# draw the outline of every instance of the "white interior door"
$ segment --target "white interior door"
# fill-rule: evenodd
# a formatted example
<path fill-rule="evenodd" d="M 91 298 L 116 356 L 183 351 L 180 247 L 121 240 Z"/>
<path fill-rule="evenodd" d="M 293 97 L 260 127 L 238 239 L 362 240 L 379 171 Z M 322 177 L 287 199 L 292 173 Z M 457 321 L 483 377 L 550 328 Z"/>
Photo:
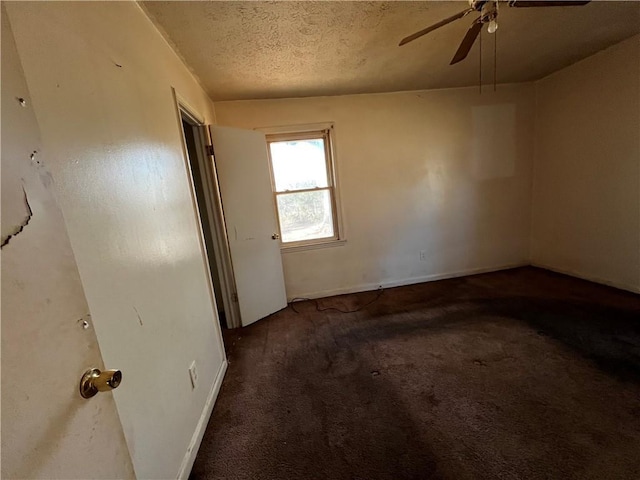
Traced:
<path fill-rule="evenodd" d="M 68 479 L 97 478 L 131 478 L 135 475 L 112 393 L 101 393 L 90 399 L 81 398 L 78 387 L 82 372 L 91 367 L 103 368 L 102 359 L 76 263 L 61 211 L 56 200 L 51 179 L 45 166 L 49 157 L 47 150 L 42 149 L 39 131 L 7 17 L 2 4 L 2 250 L 2 478 L 64 478 Z M 17 99 L 24 98 L 23 107 Z M 125 371 L 123 385 L 128 381 Z"/>
<path fill-rule="evenodd" d="M 211 128 L 211 134 L 232 261 L 242 325 L 246 326 L 287 306 L 279 241 L 273 237 L 277 230 L 265 137 L 260 132 L 217 126 Z"/>

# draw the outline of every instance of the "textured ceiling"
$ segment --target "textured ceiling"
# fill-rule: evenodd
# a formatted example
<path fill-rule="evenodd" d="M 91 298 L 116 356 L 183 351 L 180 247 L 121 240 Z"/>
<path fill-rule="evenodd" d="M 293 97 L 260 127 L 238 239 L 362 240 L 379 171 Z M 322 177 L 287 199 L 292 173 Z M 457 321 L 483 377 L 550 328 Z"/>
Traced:
<path fill-rule="evenodd" d="M 479 48 L 476 44 L 466 60 L 451 67 L 449 63 L 467 29 L 476 15 L 472 14 L 402 47 L 397 46 L 401 38 L 466 8 L 467 1 L 446 2 L 284 1 L 275 2 L 249 1 L 234 2 L 220 1 L 148 1 L 140 4 L 201 81 L 213 100 L 273 98 L 381 92 L 468 86 L 478 83 Z M 640 32 L 640 1 L 594 1 L 582 7 L 512 8 L 501 2 L 497 41 L 498 83 L 520 82 L 542 78 L 552 72 Z M 483 78 L 486 83 L 493 79 L 493 38 L 485 29 L 483 36 Z"/>

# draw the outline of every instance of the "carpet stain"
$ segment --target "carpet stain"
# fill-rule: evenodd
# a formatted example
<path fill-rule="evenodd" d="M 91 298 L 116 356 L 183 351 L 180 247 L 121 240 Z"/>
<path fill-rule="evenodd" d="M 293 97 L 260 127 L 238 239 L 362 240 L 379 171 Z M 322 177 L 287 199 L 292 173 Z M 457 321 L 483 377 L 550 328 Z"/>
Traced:
<path fill-rule="evenodd" d="M 244 329 L 224 332 L 230 364 L 191 475 L 191 479 L 549 479 L 640 479 L 640 296 L 529 267 L 390 289 L 361 311 L 345 314 L 333 311 L 318 312 L 312 302 L 296 302 L 297 313 L 289 307 Z M 346 311 L 370 301 L 377 291 L 322 299 L 323 307 L 335 305 Z"/>

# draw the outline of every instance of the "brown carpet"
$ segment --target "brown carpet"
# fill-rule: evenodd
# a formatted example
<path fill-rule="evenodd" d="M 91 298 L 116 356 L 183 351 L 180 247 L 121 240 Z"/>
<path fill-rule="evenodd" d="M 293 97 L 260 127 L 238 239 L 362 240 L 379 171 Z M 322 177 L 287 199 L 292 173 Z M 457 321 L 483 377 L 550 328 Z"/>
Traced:
<path fill-rule="evenodd" d="M 640 479 L 640 296 L 530 267 L 386 290 L 376 302 L 357 313 L 317 312 L 313 302 L 295 303 L 298 314 L 288 308 L 243 330 L 226 331 L 229 368 L 192 472 L 194 479 Z M 374 291 L 319 300 L 320 307 L 333 306 L 349 309 L 365 304 L 377 296 Z"/>

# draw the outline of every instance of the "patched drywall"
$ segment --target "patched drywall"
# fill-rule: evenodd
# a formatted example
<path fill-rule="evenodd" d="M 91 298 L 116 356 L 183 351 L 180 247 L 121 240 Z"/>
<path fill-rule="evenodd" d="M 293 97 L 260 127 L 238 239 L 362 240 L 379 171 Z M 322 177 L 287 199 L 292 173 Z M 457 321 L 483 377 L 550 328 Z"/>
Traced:
<path fill-rule="evenodd" d="M 507 85 L 481 95 L 476 88 L 367 95 L 255 101 L 219 102 L 215 104 L 219 124 L 245 128 L 267 127 L 335 121 L 335 149 L 346 239 L 346 245 L 283 254 L 287 297 L 316 296 L 422 281 L 440 277 L 525 264 L 529 261 L 531 178 L 533 157 L 534 97 L 532 85 Z"/>
<path fill-rule="evenodd" d="M 206 121 L 214 122 L 214 112 L 209 98 L 135 2 L 5 2 L 47 153 L 47 165 L 53 177 L 105 364 L 123 371 L 123 383 L 113 392 L 137 478 L 172 478 L 187 474 L 208 416 L 226 362 L 212 296 L 186 160 L 183 153 L 181 127 L 171 87 Z M 17 245 L 39 216 L 31 197 L 34 219 L 5 249 Z M 192 388 L 188 369 L 194 359 L 198 367 L 198 388 Z"/>
<path fill-rule="evenodd" d="M 556 73 L 536 84 L 537 112 L 532 254 L 533 263 L 563 272 L 638 292 L 640 288 L 640 36 L 636 36 Z"/>
<path fill-rule="evenodd" d="M 77 267 L 47 165 L 49 157 L 48 150 L 42 145 L 33 107 L 8 20 L 2 4 L 1 54 L 2 90 L 2 176 L 2 450 L 2 478 L 35 479 L 131 478 L 134 473 L 112 394 L 102 394 L 89 401 L 80 397 L 78 386 L 83 371 L 92 367 L 104 368 Z"/>

